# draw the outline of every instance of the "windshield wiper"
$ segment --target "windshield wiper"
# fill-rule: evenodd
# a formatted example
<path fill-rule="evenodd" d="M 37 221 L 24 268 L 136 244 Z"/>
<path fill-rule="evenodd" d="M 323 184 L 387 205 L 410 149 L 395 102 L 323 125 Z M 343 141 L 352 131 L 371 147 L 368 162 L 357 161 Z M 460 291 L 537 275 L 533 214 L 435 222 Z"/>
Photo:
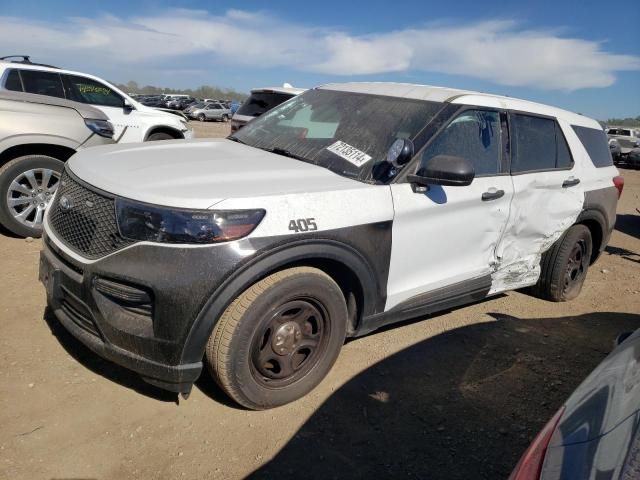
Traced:
<path fill-rule="evenodd" d="M 309 161 L 304 157 L 296 154 L 286 149 L 278 147 L 273 147 L 275 148 L 264 148 L 265 151 L 276 154 L 295 159 L 303 161 Z"/>

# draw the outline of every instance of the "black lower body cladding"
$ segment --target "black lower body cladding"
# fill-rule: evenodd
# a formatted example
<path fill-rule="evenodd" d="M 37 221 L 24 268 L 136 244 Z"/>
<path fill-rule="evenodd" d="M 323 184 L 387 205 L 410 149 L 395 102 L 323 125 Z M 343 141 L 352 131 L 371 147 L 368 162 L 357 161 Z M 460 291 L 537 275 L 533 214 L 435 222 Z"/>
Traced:
<path fill-rule="evenodd" d="M 48 302 L 59 321 L 78 339 L 99 355 L 139 373 L 146 381 L 171 391 L 188 393 L 201 372 L 203 354 L 212 329 L 225 308 L 246 288 L 272 272 L 291 264 L 303 264 L 307 261 L 338 263 L 349 269 L 357 280 L 363 297 L 361 308 L 365 316 L 383 311 L 391 245 L 391 221 L 379 224 L 365 225 L 313 234 L 245 239 L 237 242 L 207 246 L 185 246 L 139 243 L 89 263 L 77 262 L 57 246 L 55 238 L 46 237 L 41 255 L 40 277 L 47 287 Z"/>

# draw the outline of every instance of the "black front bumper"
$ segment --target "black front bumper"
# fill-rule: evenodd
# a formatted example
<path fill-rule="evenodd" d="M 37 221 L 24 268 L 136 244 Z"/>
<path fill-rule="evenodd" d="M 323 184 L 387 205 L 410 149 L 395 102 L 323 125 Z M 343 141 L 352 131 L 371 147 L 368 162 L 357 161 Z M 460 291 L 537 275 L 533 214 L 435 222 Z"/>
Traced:
<path fill-rule="evenodd" d="M 45 234 L 43 249 L 40 256 L 40 280 L 46 286 L 48 302 L 56 317 L 71 334 L 89 348 L 102 357 L 140 374 L 145 381 L 173 392 L 188 393 L 202 370 L 201 358 L 204 352 L 184 352 L 187 338 L 201 310 L 221 280 L 232 268 L 233 255 L 222 255 L 230 262 L 221 261 L 215 248 L 182 249 L 151 245 L 135 245 L 92 263 L 80 263 L 69 257 Z"/>

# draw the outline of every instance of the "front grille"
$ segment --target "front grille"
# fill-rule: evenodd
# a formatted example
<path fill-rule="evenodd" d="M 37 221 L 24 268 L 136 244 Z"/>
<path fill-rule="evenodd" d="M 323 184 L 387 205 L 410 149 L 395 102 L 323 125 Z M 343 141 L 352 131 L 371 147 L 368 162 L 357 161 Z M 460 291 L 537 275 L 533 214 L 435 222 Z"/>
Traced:
<path fill-rule="evenodd" d="M 68 247 L 87 258 L 96 259 L 109 254 L 135 242 L 121 237 L 118 229 L 115 210 L 115 200 L 87 188 L 72 178 L 66 169 L 62 176 L 58 192 L 48 217 L 49 224 L 56 234 Z M 60 205 L 64 196 L 66 209 Z"/>

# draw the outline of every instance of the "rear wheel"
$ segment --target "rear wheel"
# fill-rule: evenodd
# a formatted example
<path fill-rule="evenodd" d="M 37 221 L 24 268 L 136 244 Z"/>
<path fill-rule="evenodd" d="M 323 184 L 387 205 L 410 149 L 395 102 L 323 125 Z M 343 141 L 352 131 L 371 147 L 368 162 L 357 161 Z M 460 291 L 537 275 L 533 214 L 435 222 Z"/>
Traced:
<path fill-rule="evenodd" d="M 57 188 L 64 165 L 62 161 L 52 157 L 43 155 L 28 155 L 11 160 L 0 169 L 0 223 L 14 234 L 25 237 L 40 237 L 42 233 L 42 224 L 45 211 L 54 195 Z"/>
<path fill-rule="evenodd" d="M 589 229 L 583 225 L 574 225 L 555 243 L 551 249 L 543 254 L 541 264 L 541 275 L 539 281 L 533 288 L 533 293 L 538 297 L 553 301 L 567 301 L 576 298 L 580 292 L 586 277 L 592 254 L 592 238 Z"/>
<path fill-rule="evenodd" d="M 345 338 L 347 313 L 344 297 L 339 287 L 330 277 L 320 270 L 308 267 L 297 267 L 275 273 L 255 284 L 238 297 L 223 313 L 208 342 L 206 356 L 209 369 L 218 384 L 238 403 L 248 408 L 257 410 L 271 408 L 297 400 L 317 386 L 334 364 Z"/>
<path fill-rule="evenodd" d="M 224 122 L 228 122 L 229 120 L 229 116 L 225 114 L 222 117 L 222 121 Z"/>

